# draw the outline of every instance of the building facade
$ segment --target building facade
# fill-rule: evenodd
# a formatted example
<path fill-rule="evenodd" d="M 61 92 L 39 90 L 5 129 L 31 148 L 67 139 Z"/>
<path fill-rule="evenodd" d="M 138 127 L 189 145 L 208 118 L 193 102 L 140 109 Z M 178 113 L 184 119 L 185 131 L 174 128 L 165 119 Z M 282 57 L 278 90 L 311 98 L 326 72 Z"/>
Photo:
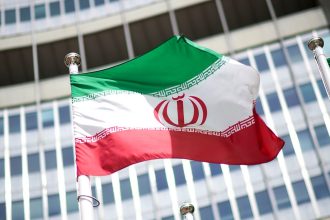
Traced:
<path fill-rule="evenodd" d="M 259 97 L 256 101 L 256 109 L 272 130 L 286 141 L 285 147 L 275 160 L 266 164 L 251 166 L 231 166 L 176 159 L 156 160 L 136 164 L 109 176 L 91 178 L 93 194 L 102 204 L 94 210 L 96 219 L 180 220 L 179 207 L 182 202 L 189 201 L 195 205 L 195 220 L 264 219 L 320 219 L 330 216 L 330 104 L 311 52 L 307 47 L 307 41 L 317 34 L 325 40 L 325 52 L 330 57 L 330 32 L 326 14 L 325 1 L 309 0 L 89 0 L 0 0 L 0 219 L 79 219 L 74 161 L 74 152 L 72 136 L 69 77 L 68 70 L 63 63 L 64 56 L 70 52 L 78 52 L 82 58 L 81 71 L 89 71 L 111 66 L 143 54 L 175 34 L 182 34 L 201 45 L 232 57 L 259 70 L 261 78 Z"/>

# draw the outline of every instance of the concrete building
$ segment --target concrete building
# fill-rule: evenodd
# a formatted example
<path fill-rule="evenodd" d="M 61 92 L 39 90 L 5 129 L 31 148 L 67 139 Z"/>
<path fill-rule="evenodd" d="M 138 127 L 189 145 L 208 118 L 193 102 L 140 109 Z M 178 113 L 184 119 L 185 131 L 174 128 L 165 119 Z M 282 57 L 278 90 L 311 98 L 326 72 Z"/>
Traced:
<path fill-rule="evenodd" d="M 144 162 L 122 170 L 110 176 L 92 178 L 92 193 L 102 204 L 95 209 L 95 219 L 180 220 L 179 205 L 186 200 L 195 204 L 195 220 L 264 219 L 321 219 L 330 216 L 330 105 L 312 54 L 305 43 L 314 35 L 322 36 L 325 41 L 325 53 L 330 56 L 330 37 L 328 16 L 329 4 L 323 0 L 180 0 L 6 0 L 0 1 L 0 219 L 79 219 L 77 200 L 70 110 L 70 93 L 68 69 L 63 65 L 63 57 L 70 52 L 78 52 L 82 58 L 81 71 L 88 71 L 111 66 L 144 53 L 175 34 L 182 34 L 201 45 L 230 56 L 259 70 L 261 74 L 260 95 L 256 105 L 257 110 L 271 128 L 287 142 L 276 160 L 269 163 L 255 166 L 233 166 L 203 163 L 185 160 L 159 160 Z"/>

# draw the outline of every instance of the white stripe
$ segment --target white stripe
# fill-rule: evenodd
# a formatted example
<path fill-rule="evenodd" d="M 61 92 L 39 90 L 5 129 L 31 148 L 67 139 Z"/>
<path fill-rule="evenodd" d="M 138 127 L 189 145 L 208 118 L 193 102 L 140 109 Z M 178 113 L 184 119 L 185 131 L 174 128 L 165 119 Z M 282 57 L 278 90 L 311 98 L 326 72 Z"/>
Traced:
<path fill-rule="evenodd" d="M 4 164 L 5 170 L 4 168 L 5 174 L 5 194 L 6 214 L 6 218 L 7 220 L 11 220 L 12 218 L 12 199 L 11 192 L 12 194 L 11 183 L 10 163 L 10 158 L 9 139 L 9 123 L 8 112 L 5 108 L 3 115 L 4 123 Z"/>

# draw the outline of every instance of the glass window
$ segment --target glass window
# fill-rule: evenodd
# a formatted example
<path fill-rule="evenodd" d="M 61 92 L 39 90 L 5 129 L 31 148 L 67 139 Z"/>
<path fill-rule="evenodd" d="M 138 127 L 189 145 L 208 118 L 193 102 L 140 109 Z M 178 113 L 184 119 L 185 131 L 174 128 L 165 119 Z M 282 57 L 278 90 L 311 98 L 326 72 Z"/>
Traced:
<path fill-rule="evenodd" d="M 79 0 L 80 5 L 80 9 L 82 10 L 86 9 L 90 7 L 89 0 Z"/>
<path fill-rule="evenodd" d="M 4 166 L 4 160 L 2 157 L 0 160 L 0 178 L 3 178 L 4 176 L 5 171 Z"/>
<path fill-rule="evenodd" d="M 35 5 L 35 19 L 41 19 L 46 17 L 45 4 L 38 4 L 40 5 Z"/>
<path fill-rule="evenodd" d="M 40 197 L 38 198 L 36 198 L 30 199 L 30 218 L 33 219 L 40 219 L 44 216 L 43 215 L 42 198 Z"/>
<path fill-rule="evenodd" d="M 169 216 L 165 217 L 161 217 L 163 218 L 160 220 L 175 220 L 174 216 Z"/>
<path fill-rule="evenodd" d="M 261 72 L 270 70 L 269 69 L 269 67 L 265 54 L 257 54 L 259 55 L 255 55 L 255 59 L 258 71 Z"/>
<path fill-rule="evenodd" d="M 95 4 L 95 6 L 103 5 L 104 4 L 104 0 L 94 0 Z"/>
<path fill-rule="evenodd" d="M 304 129 L 306 130 L 298 131 L 297 133 L 301 147 L 302 151 L 304 151 L 309 150 L 314 148 L 314 147 L 311 135 L 308 129 Z"/>
<path fill-rule="evenodd" d="M 238 60 L 240 63 L 250 66 L 250 63 L 248 58 L 246 58 Z"/>
<path fill-rule="evenodd" d="M 229 201 L 226 201 L 218 203 L 218 209 L 220 214 L 221 220 L 234 220 L 234 219 L 231 208 Z"/>
<path fill-rule="evenodd" d="M 40 172 L 40 166 L 39 153 L 32 153 L 34 154 L 29 154 L 28 157 L 28 172 L 31 173 L 36 172 Z"/>
<path fill-rule="evenodd" d="M 324 175 L 320 175 L 318 176 L 312 177 L 311 180 L 315 195 L 317 199 L 320 199 L 325 198 L 330 196 L 329 190 L 326 183 Z"/>
<path fill-rule="evenodd" d="M 75 190 L 73 191 L 67 192 L 66 195 L 67 211 L 68 213 L 77 212 L 78 210 L 77 196 L 77 192 Z"/>
<path fill-rule="evenodd" d="M 256 112 L 260 115 L 264 115 L 264 113 L 261 102 L 259 98 L 257 98 L 255 108 L 256 108 Z"/>
<path fill-rule="evenodd" d="M 65 8 L 65 12 L 68 13 L 74 12 L 75 10 L 74 0 L 65 0 L 64 2 Z"/>
<path fill-rule="evenodd" d="M 107 184 L 103 184 L 102 187 L 103 200 L 104 204 L 106 204 L 113 203 L 114 201 L 114 196 L 112 183 L 105 183 Z"/>
<path fill-rule="evenodd" d="M 60 204 L 59 195 L 57 194 L 53 195 L 49 195 L 48 198 L 48 215 L 50 216 L 59 215 L 60 213 Z"/>
<path fill-rule="evenodd" d="M 317 83 L 320 91 L 323 98 L 327 98 L 327 93 L 324 86 L 323 82 L 320 78 L 318 81 L 317 79 Z"/>
<path fill-rule="evenodd" d="M 190 161 L 192 171 L 193 179 L 194 181 L 202 179 L 206 178 L 205 177 L 203 166 L 201 162 L 194 161 Z"/>
<path fill-rule="evenodd" d="M 6 208 L 5 203 L 0 203 L 0 219 L 6 219 Z"/>
<path fill-rule="evenodd" d="M 271 53 L 275 67 L 287 66 L 287 64 L 285 58 L 284 53 L 282 49 L 276 49 L 278 50 L 271 51 Z"/>
<path fill-rule="evenodd" d="M 12 203 L 12 220 L 20 220 L 24 219 L 24 210 L 23 201 L 15 201 L 13 202 Z"/>
<path fill-rule="evenodd" d="M 281 186 L 273 188 L 278 209 L 282 209 L 286 208 L 291 207 L 291 206 L 287 191 L 285 187 L 286 186 Z"/>
<path fill-rule="evenodd" d="M 238 165 L 229 165 L 229 170 L 232 172 L 239 170 L 240 170 L 240 166 Z"/>
<path fill-rule="evenodd" d="M 259 212 L 260 216 L 261 215 L 273 212 L 272 211 L 272 208 L 270 199 L 268 194 L 266 190 L 262 191 L 255 193 L 256 200 Z"/>
<path fill-rule="evenodd" d="M 59 107 L 59 114 L 60 120 L 60 124 L 63 124 L 70 123 L 71 119 L 70 110 L 70 106 L 66 106 L 68 105 Z"/>
<path fill-rule="evenodd" d="M 11 24 L 16 23 L 16 20 L 15 9 L 8 9 L 10 10 L 5 10 L 5 24 Z"/>
<path fill-rule="evenodd" d="M 306 187 L 304 181 L 299 181 L 295 182 L 292 184 L 293 188 L 296 198 L 298 204 L 302 204 L 310 201 Z"/>
<path fill-rule="evenodd" d="M 10 171 L 12 176 L 21 175 L 22 173 L 22 161 L 21 156 L 15 156 L 10 158 Z"/>
<path fill-rule="evenodd" d="M 156 181 L 157 190 L 160 191 L 168 188 L 167 180 L 166 178 L 165 171 L 166 170 L 163 169 L 155 171 Z"/>
<path fill-rule="evenodd" d="M 319 145 L 322 147 L 329 145 L 330 145 L 330 139 L 327 129 L 325 125 L 321 125 L 314 127 L 318 141 Z"/>
<path fill-rule="evenodd" d="M 57 165 L 56 158 L 56 152 L 55 150 L 51 150 L 49 151 L 45 151 L 45 155 L 46 169 L 48 170 L 52 169 L 56 169 Z"/>
<path fill-rule="evenodd" d="M 16 133 L 20 132 L 20 115 L 10 115 L 9 118 L 9 132 L 12 133 Z"/>
<path fill-rule="evenodd" d="M 290 89 L 285 89 L 284 92 L 285 99 L 288 106 L 288 107 L 292 107 L 295 106 L 300 105 L 300 104 L 297 93 L 296 92 L 294 88 L 288 88 Z"/>
<path fill-rule="evenodd" d="M 210 163 L 209 165 L 210 167 L 212 177 L 213 176 L 217 175 L 221 175 L 222 174 L 222 170 L 221 169 L 220 164 L 216 164 Z"/>
<path fill-rule="evenodd" d="M 32 130 L 37 129 L 38 125 L 37 118 L 37 113 L 35 112 L 29 112 L 25 114 L 26 122 L 26 130 Z"/>
<path fill-rule="evenodd" d="M 186 181 L 184 173 L 183 166 L 182 164 L 178 164 L 178 165 L 173 166 L 173 170 L 175 179 L 175 183 L 177 187 L 178 186 L 186 183 Z"/>
<path fill-rule="evenodd" d="M 249 201 L 247 196 L 243 196 L 238 198 L 237 199 L 237 203 L 240 214 L 241 219 L 247 219 L 251 217 L 253 217 L 253 215 Z"/>
<path fill-rule="evenodd" d="M 4 133 L 4 121 L 3 117 L 0 117 L 0 135 L 3 135 Z"/>
<path fill-rule="evenodd" d="M 50 10 L 50 15 L 52 16 L 56 16 L 60 15 L 60 2 L 56 1 L 57 2 L 52 2 L 49 4 Z"/>
<path fill-rule="evenodd" d="M 289 155 L 294 154 L 294 151 L 290 136 L 289 135 L 285 135 L 285 136 L 280 137 L 284 140 L 285 144 L 283 148 L 283 153 L 285 156 Z"/>
<path fill-rule="evenodd" d="M 53 110 L 51 109 L 45 109 L 43 110 L 42 111 L 42 124 L 44 128 L 54 126 Z"/>
<path fill-rule="evenodd" d="M 281 109 L 280 103 L 276 92 L 272 92 L 274 93 L 267 94 L 266 96 L 271 113 L 272 112 L 280 111 Z"/>
<path fill-rule="evenodd" d="M 143 195 L 150 194 L 151 190 L 150 181 L 149 182 L 149 177 L 148 173 L 144 173 L 146 174 L 138 175 L 137 179 L 138 177 L 138 182 L 139 192 L 141 196 Z"/>
<path fill-rule="evenodd" d="M 69 166 L 74 165 L 74 158 L 73 147 L 72 146 L 68 147 L 62 148 L 63 164 L 65 166 Z"/>
<path fill-rule="evenodd" d="M 315 94 L 312 86 L 311 83 L 307 83 L 299 86 L 302 94 L 303 96 L 304 102 L 307 103 L 312 102 L 316 100 L 316 96 Z"/>
<path fill-rule="evenodd" d="M 296 45 L 288 46 L 287 48 L 289 56 L 291 62 L 295 63 L 298 62 L 302 62 L 303 60 L 302 56 L 299 49 L 298 45 L 294 44 Z"/>
<path fill-rule="evenodd" d="M 210 220 L 214 220 L 214 215 L 212 209 L 212 207 L 211 206 L 208 206 L 200 208 L 199 212 L 200 210 L 200 213 L 201 219 Z"/>
<path fill-rule="evenodd" d="M 30 21 L 31 20 L 31 16 L 30 7 L 23 7 L 21 8 L 20 9 L 20 21 L 22 22 L 26 21 Z"/>
<path fill-rule="evenodd" d="M 132 194 L 130 182 L 128 178 L 126 179 L 120 180 L 120 185 L 121 195 L 121 199 L 124 200 L 130 199 L 132 198 Z"/>

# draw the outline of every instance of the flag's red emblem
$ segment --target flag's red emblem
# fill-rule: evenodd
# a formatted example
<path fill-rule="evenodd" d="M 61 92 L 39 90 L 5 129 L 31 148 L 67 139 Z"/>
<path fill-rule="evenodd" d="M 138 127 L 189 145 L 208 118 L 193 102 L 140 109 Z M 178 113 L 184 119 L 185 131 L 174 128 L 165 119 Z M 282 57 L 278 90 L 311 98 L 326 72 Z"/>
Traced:
<path fill-rule="evenodd" d="M 185 94 L 176 97 L 172 97 L 172 100 L 163 100 L 156 106 L 154 110 L 154 114 L 157 120 L 162 124 L 166 126 L 184 127 L 194 125 L 201 125 L 205 123 L 207 116 L 207 109 L 205 103 L 199 98 L 195 96 L 190 96 L 185 98 Z M 176 115 L 174 114 L 169 114 L 169 108 L 172 113 L 176 111 Z"/>

